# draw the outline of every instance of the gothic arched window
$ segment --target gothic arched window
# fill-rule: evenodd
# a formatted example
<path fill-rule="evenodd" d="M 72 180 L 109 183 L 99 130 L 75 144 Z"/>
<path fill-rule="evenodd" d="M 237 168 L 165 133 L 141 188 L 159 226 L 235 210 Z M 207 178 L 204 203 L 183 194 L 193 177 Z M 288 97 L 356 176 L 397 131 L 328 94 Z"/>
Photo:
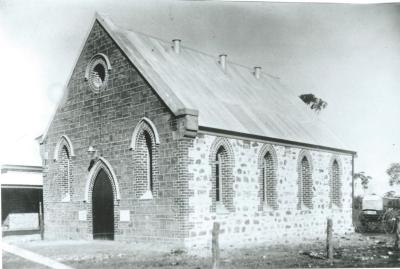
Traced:
<path fill-rule="evenodd" d="M 134 178 L 133 185 L 135 196 L 141 199 L 152 199 L 154 195 L 157 195 L 158 187 L 157 182 L 154 181 L 158 172 L 156 164 L 158 159 L 158 153 L 159 137 L 155 126 L 148 118 L 142 118 L 136 126 L 133 132 L 130 149 L 133 150 L 133 170 Z"/>
<path fill-rule="evenodd" d="M 339 207 L 341 207 L 341 186 L 340 171 L 340 167 L 338 161 L 335 159 L 332 164 L 331 168 L 330 187 L 330 206 L 335 205 Z"/>
<path fill-rule="evenodd" d="M 210 161 L 212 165 L 211 187 L 210 196 L 212 200 L 211 211 L 234 211 L 233 198 L 234 198 L 233 181 L 234 181 L 232 173 L 233 165 L 233 152 L 227 139 L 223 138 L 217 138 L 211 147 L 210 157 Z"/>
<path fill-rule="evenodd" d="M 152 192 L 153 190 L 153 154 L 151 138 L 149 134 L 145 130 L 144 135 L 146 147 L 146 153 L 145 151 L 146 157 L 146 168 L 147 186 L 147 190 Z"/>
<path fill-rule="evenodd" d="M 271 153 L 269 151 L 264 155 L 263 159 L 262 170 L 262 199 L 265 204 L 269 207 L 275 209 L 277 209 L 277 199 L 276 172 L 275 174 L 276 168 L 274 162 L 274 160 Z"/>
<path fill-rule="evenodd" d="M 299 170 L 298 193 L 298 207 L 301 208 L 305 207 L 311 209 L 313 208 L 313 187 L 312 174 L 312 170 L 309 158 L 306 157 L 308 156 L 302 156 L 301 158 Z"/>
<path fill-rule="evenodd" d="M 67 147 L 64 145 L 59 152 L 58 161 L 58 169 L 59 183 L 61 195 L 60 199 L 63 201 L 69 201 L 70 199 L 71 181 L 71 162 L 70 153 Z"/>

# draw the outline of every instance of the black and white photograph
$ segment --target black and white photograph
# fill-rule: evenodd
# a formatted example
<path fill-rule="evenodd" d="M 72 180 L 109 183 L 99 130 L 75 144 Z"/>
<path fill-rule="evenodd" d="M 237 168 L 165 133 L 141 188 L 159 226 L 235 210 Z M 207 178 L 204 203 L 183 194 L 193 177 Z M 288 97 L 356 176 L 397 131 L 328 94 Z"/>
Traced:
<path fill-rule="evenodd" d="M 2 234 L 2 269 L 32 268 L 81 269 L 118 268 L 236 269 L 249 268 L 400 268 L 400 3 L 228 1 L 142 0 L 117 1 L 105 0 L 0 0 L 0 167 Z"/>

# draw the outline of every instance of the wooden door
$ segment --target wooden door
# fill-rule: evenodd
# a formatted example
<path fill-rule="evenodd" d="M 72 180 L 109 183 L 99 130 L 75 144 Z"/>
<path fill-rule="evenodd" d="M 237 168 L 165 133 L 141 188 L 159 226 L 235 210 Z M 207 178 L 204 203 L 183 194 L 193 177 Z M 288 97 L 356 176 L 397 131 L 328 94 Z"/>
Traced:
<path fill-rule="evenodd" d="M 93 239 L 114 240 L 114 203 L 112 187 L 111 182 L 108 176 L 102 168 L 99 172 L 95 180 L 92 196 L 92 209 L 93 231 Z"/>

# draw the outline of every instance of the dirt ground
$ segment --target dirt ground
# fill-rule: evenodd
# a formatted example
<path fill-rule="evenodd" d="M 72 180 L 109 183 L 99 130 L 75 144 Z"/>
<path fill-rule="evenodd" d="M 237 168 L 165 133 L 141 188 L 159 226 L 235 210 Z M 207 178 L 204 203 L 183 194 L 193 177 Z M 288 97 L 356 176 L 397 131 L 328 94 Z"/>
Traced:
<path fill-rule="evenodd" d="M 392 235 L 376 234 L 355 234 L 338 238 L 335 238 L 335 254 L 333 262 L 323 259 L 325 248 L 324 242 L 292 246 L 257 247 L 257 248 L 234 250 L 221 250 L 221 268 L 299 268 L 344 267 L 400 267 L 400 252 L 393 249 L 394 239 Z M 171 249 L 167 246 L 161 247 L 157 245 L 148 243 L 129 243 L 110 241 L 39 241 L 35 238 L 17 240 L 5 238 L 10 243 L 56 260 L 74 268 L 194 268 L 210 268 L 211 261 L 210 256 L 189 254 L 183 251 Z M 3 268 L 46 268 L 19 257 L 3 252 Z"/>

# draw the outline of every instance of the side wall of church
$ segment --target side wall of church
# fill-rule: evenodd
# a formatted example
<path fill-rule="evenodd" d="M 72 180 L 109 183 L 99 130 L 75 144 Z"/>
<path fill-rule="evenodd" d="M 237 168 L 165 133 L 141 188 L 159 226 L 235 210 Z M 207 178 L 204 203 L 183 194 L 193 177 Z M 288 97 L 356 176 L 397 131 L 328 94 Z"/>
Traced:
<path fill-rule="evenodd" d="M 189 168 L 189 189 L 193 192 L 193 196 L 189 198 L 189 237 L 186 241 L 187 247 L 210 247 L 211 241 L 211 232 L 214 222 L 220 222 L 220 246 L 225 247 L 234 247 L 261 244 L 265 245 L 272 244 L 298 243 L 310 240 L 325 240 L 327 218 L 333 218 L 334 234 L 341 234 L 352 231 L 352 156 L 341 153 L 335 153 L 319 150 L 303 149 L 296 147 L 248 141 L 230 138 L 226 139 L 206 134 L 199 134 L 189 152 L 190 163 Z M 215 155 L 221 145 L 226 148 L 231 161 L 224 164 L 230 172 L 221 168 L 219 177 L 226 181 L 231 181 L 230 185 L 222 185 L 222 197 L 221 202 L 215 202 Z M 312 181 L 312 188 L 303 187 L 304 196 L 312 197 L 312 206 L 308 207 L 303 204 L 299 204 L 299 175 L 301 171 L 301 159 L 304 155 L 308 158 Z M 263 184 L 262 179 L 265 172 L 262 163 L 264 155 L 268 150 L 272 152 L 274 164 L 272 174 L 275 186 L 265 192 L 271 196 L 263 201 Z M 339 205 L 332 204 L 330 199 L 333 159 L 339 163 L 339 185 L 340 201 Z M 271 189 L 276 191 L 274 195 L 269 194 Z M 233 197 L 224 200 L 224 196 Z"/>
<path fill-rule="evenodd" d="M 166 106 L 114 42 L 100 24 L 96 22 L 83 49 L 68 85 L 67 94 L 62 106 L 57 111 L 41 150 L 42 154 L 45 158 L 44 199 L 45 235 L 46 239 L 92 239 L 92 200 L 86 200 L 86 187 L 89 173 L 88 169 L 91 159 L 87 149 L 92 145 L 101 157 L 108 161 L 115 173 L 119 187 L 120 197 L 119 201 L 114 190 L 114 212 L 115 236 L 117 240 L 159 240 L 181 242 L 185 234 L 183 227 L 187 208 L 181 194 L 187 191 L 186 183 L 188 146 L 193 140 L 175 139 L 174 133 L 177 127 L 177 120 Z M 144 195 L 145 189 L 141 184 L 145 181 L 143 171 L 140 166 L 144 158 L 140 146 L 146 144 L 139 141 L 137 150 L 130 149 L 132 135 L 135 127 L 144 116 L 154 123 L 159 135 L 160 143 L 156 145 L 153 138 L 153 198 Z M 107 88 L 99 93 L 93 93 L 85 79 L 85 70 L 91 58 L 98 53 L 103 53 L 109 58 L 112 68 L 109 72 Z M 67 147 L 70 173 L 64 159 L 54 160 L 53 156 L 58 142 L 64 134 L 70 139 L 75 156 L 71 155 L 72 150 Z M 66 187 L 61 186 L 60 174 L 68 175 L 70 182 L 70 192 L 67 196 L 61 189 Z"/>

